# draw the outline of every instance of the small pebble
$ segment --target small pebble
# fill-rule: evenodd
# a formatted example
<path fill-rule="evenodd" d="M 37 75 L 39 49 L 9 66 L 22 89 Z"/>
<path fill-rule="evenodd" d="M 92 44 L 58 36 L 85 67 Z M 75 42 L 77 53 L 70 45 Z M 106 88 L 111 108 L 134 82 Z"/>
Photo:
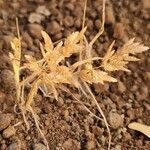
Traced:
<path fill-rule="evenodd" d="M 99 30 L 101 26 L 101 22 L 98 18 L 96 21 L 95 19 L 95 23 L 96 29 L 98 29 Z"/>
<path fill-rule="evenodd" d="M 122 116 L 117 113 L 110 112 L 109 115 L 109 120 L 108 118 L 109 123 L 112 128 L 116 129 L 122 126 L 123 125 L 123 121 L 124 121 L 122 117 L 120 117 Z"/>
<path fill-rule="evenodd" d="M 74 10 L 74 6 L 73 3 L 67 3 L 65 6 L 68 10 L 73 11 Z"/>
<path fill-rule="evenodd" d="M 94 27 L 93 20 L 89 19 L 87 23 L 87 27 L 91 32 L 93 29 L 93 25 Z"/>
<path fill-rule="evenodd" d="M 3 82 L 6 88 L 11 90 L 15 89 L 15 81 L 14 74 L 11 70 L 5 69 L 1 72 L 2 83 Z"/>
<path fill-rule="evenodd" d="M 92 126 L 92 131 L 94 135 L 99 136 L 103 134 L 104 130 L 104 128 L 101 128 L 97 126 Z"/>
<path fill-rule="evenodd" d="M 61 26 L 57 23 L 59 22 L 53 21 L 51 21 L 51 22 L 47 24 L 46 32 L 52 35 L 54 35 L 60 32 L 61 30 Z"/>
<path fill-rule="evenodd" d="M 122 148 L 122 146 L 120 145 L 116 145 L 114 150 L 121 150 Z"/>
<path fill-rule="evenodd" d="M 40 14 L 44 15 L 45 16 L 50 16 L 51 14 L 49 10 L 47 9 L 45 5 L 41 6 L 38 6 L 36 10 L 37 13 Z"/>
<path fill-rule="evenodd" d="M 137 100 L 140 100 L 138 101 L 143 100 L 144 100 L 148 98 L 149 90 L 150 89 L 146 86 L 144 85 L 140 87 L 140 92 L 136 94 L 137 98 Z"/>
<path fill-rule="evenodd" d="M 106 5 L 106 24 L 110 24 L 114 25 L 115 23 L 115 17 L 113 9 L 111 4 L 110 3 L 107 7 Z"/>
<path fill-rule="evenodd" d="M 8 146 L 7 150 L 21 150 L 21 144 L 22 143 L 14 142 Z"/>
<path fill-rule="evenodd" d="M 64 142 L 63 145 L 62 145 L 64 149 L 69 150 L 80 150 L 81 149 L 81 145 L 80 144 L 77 140 L 74 140 L 70 138 Z"/>
<path fill-rule="evenodd" d="M 104 85 L 97 83 L 99 84 L 94 84 L 95 91 L 97 94 L 100 93 L 104 92 L 109 90 L 109 86 L 106 82 Z"/>
<path fill-rule="evenodd" d="M 33 41 L 30 35 L 26 32 L 25 31 L 22 35 L 23 39 L 25 42 L 25 44 L 26 42 L 28 46 L 32 46 L 33 45 Z"/>
<path fill-rule="evenodd" d="M 6 150 L 7 146 L 6 144 L 1 144 L 0 149 L 1 150 Z"/>
<path fill-rule="evenodd" d="M 43 29 L 43 27 L 41 25 L 37 24 L 29 24 L 28 27 L 29 31 L 34 38 L 36 38 L 40 39 L 41 37 L 41 32 Z"/>
<path fill-rule="evenodd" d="M 145 75 L 146 78 L 149 82 L 150 80 L 150 72 L 146 72 Z M 149 29 L 150 29 L 150 28 L 149 27 Z"/>
<path fill-rule="evenodd" d="M 67 121 L 69 116 L 69 112 L 66 108 L 66 110 L 62 111 L 62 114 L 65 120 Z"/>
<path fill-rule="evenodd" d="M 49 119 L 45 120 L 45 125 L 48 126 L 50 125 L 50 121 L 48 120 Z"/>
<path fill-rule="evenodd" d="M 82 24 L 81 19 L 80 20 L 79 18 L 75 20 L 74 25 L 76 28 L 80 28 Z"/>
<path fill-rule="evenodd" d="M 26 140 L 29 140 L 27 141 L 31 140 L 31 136 L 28 135 L 26 138 Z"/>
<path fill-rule="evenodd" d="M 103 147 L 106 143 L 106 138 L 103 134 L 101 137 L 101 145 L 103 145 Z"/>
<path fill-rule="evenodd" d="M 12 126 L 10 126 L 4 130 L 2 134 L 4 138 L 9 138 L 15 134 L 16 133 L 16 129 Z"/>
<path fill-rule="evenodd" d="M 10 125 L 12 118 L 10 114 L 0 114 L 0 131 L 4 130 L 6 128 Z"/>
<path fill-rule="evenodd" d="M 63 21 L 65 26 L 68 27 L 70 27 L 74 25 L 74 21 L 73 17 L 69 16 L 67 16 L 63 19 L 65 20 Z"/>
<path fill-rule="evenodd" d="M 94 141 L 93 140 L 89 140 L 87 143 L 86 148 L 87 146 L 87 150 L 94 150 L 96 147 L 96 145 Z"/>
<path fill-rule="evenodd" d="M 42 4 L 46 1 L 44 0 L 32 0 L 32 1 L 37 3 L 38 4 Z"/>
<path fill-rule="evenodd" d="M 0 103 L 1 105 L 4 101 L 6 97 L 6 95 L 2 92 L 0 90 Z"/>
<path fill-rule="evenodd" d="M 5 42 L 1 40 L 0 43 L 0 49 L 3 49 L 4 43 Z M 1 26 L 1 25 L 0 24 L 0 26 Z"/>
<path fill-rule="evenodd" d="M 145 9 L 149 9 L 150 7 L 150 0 L 142 0 L 144 10 Z"/>
<path fill-rule="evenodd" d="M 63 98 L 59 97 L 57 102 L 57 99 L 56 101 L 56 105 L 60 107 L 64 105 L 64 102 Z"/>
<path fill-rule="evenodd" d="M 42 21 L 46 18 L 41 14 L 36 13 L 32 13 L 30 14 L 28 19 L 29 23 L 41 23 L 41 21 Z"/>
<path fill-rule="evenodd" d="M 121 23 L 116 23 L 114 27 L 114 32 L 113 37 L 121 40 L 126 41 L 127 40 L 127 36 L 124 29 L 124 25 Z"/>
<path fill-rule="evenodd" d="M 82 104 L 77 104 L 76 107 L 79 112 L 79 113 L 83 114 L 87 114 L 90 113 L 86 110 L 85 106 L 81 105 Z"/>
<path fill-rule="evenodd" d="M 6 43 L 6 48 L 10 48 L 11 44 L 10 46 L 10 43 L 13 39 L 14 37 L 11 35 L 4 35 L 3 37 L 5 45 Z"/>
<path fill-rule="evenodd" d="M 46 150 L 46 147 L 41 143 L 37 143 L 39 144 L 36 144 L 33 146 L 33 150 Z"/>
<path fill-rule="evenodd" d="M 54 40 L 57 41 L 61 39 L 63 35 L 62 32 L 57 33 L 54 37 Z"/>
<path fill-rule="evenodd" d="M 126 91 L 126 87 L 123 82 L 119 81 L 118 82 L 118 89 L 120 93 L 122 93 Z"/>

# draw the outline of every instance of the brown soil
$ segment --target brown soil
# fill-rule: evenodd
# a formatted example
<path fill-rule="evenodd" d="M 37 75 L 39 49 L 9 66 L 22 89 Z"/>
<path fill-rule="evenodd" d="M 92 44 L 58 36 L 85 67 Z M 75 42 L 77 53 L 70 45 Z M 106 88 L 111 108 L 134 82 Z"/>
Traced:
<path fill-rule="evenodd" d="M 31 116 L 27 115 L 31 127 L 28 132 L 24 123 L 14 127 L 14 125 L 22 120 L 22 115 L 14 113 L 14 104 L 15 98 L 14 81 L 11 63 L 7 54 L 11 51 L 10 45 L 10 41 L 16 34 L 15 18 L 19 17 L 19 25 L 22 37 L 22 46 L 23 54 L 29 54 L 40 58 L 39 41 L 41 38 L 40 30 L 44 30 L 49 33 L 54 42 L 64 38 L 72 32 L 81 29 L 84 1 L 82 0 L 23 0 L 0 0 L 0 150 L 45 150 L 44 144 Z M 108 121 L 111 126 L 111 133 L 112 137 L 111 150 L 150 150 L 150 141 L 145 135 L 129 129 L 127 126 L 130 122 L 135 121 L 150 125 L 150 95 L 149 91 L 150 87 L 150 52 L 139 55 L 140 61 L 137 63 L 130 63 L 129 67 L 132 71 L 131 73 L 119 72 L 115 73 L 116 77 L 119 81 L 117 84 L 106 84 L 103 86 L 99 84 L 93 86 L 92 88 L 100 105 L 101 106 Z M 39 93 L 36 97 L 33 106 L 39 116 L 43 131 L 49 143 L 50 150 L 98 150 L 106 150 L 108 143 L 108 136 L 105 125 L 100 121 L 90 115 L 85 109 L 69 96 L 62 93 L 59 103 L 52 99 L 45 98 Z M 115 48 L 121 45 L 130 38 L 135 37 L 137 41 L 145 42 L 143 44 L 150 46 L 150 21 L 150 0 L 117 0 L 107 0 L 105 31 L 104 33 L 95 44 L 95 52 L 102 56 L 112 40 L 116 40 Z M 101 0 L 88 0 L 86 22 L 88 29 L 86 34 L 89 40 L 93 37 L 98 30 L 101 23 L 100 19 L 101 5 Z M 97 112 L 97 108 L 93 106 L 89 106 L 91 110 L 101 117 Z M 80 95 L 76 95 L 80 98 Z"/>

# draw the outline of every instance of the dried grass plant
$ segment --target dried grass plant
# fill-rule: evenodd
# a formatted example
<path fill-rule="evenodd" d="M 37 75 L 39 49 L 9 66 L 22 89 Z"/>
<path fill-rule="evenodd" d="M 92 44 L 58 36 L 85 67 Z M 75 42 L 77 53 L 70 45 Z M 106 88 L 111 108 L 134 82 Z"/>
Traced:
<path fill-rule="evenodd" d="M 102 19 L 102 24 L 99 31 L 90 42 L 86 39 L 85 34 L 87 28 L 85 26 L 85 16 L 86 12 L 87 0 L 85 0 L 85 5 L 84 10 L 82 30 L 79 33 L 78 31 L 74 32 L 66 38 L 64 42 L 59 42 L 55 47 L 47 32 L 41 31 L 44 40 L 44 44 L 40 43 L 40 47 L 42 56 L 42 59 L 38 60 L 30 55 L 25 55 L 26 60 L 27 62 L 21 66 L 21 40 L 18 27 L 18 22 L 17 24 L 18 38 L 15 37 L 11 43 L 11 45 L 14 53 L 10 53 L 10 57 L 12 62 L 16 81 L 16 90 L 17 96 L 16 103 L 19 107 L 23 115 L 25 122 L 29 129 L 29 125 L 27 121 L 25 116 L 27 111 L 31 112 L 34 118 L 37 127 L 43 138 L 48 149 L 49 149 L 47 140 L 46 139 L 40 128 L 38 119 L 32 107 L 32 103 L 36 94 L 39 89 L 42 91 L 45 96 L 53 96 L 57 101 L 58 99 L 59 91 L 64 91 L 68 93 L 82 105 L 84 105 L 88 112 L 97 118 L 104 121 L 109 135 L 109 140 L 108 149 L 110 149 L 111 139 L 110 129 L 104 114 L 97 101 L 93 93 L 90 88 L 91 84 L 99 83 L 103 84 L 106 82 L 117 82 L 117 79 L 109 75 L 110 72 L 122 70 L 123 71 L 130 71 L 127 67 L 128 61 L 136 61 L 140 60 L 134 56 L 138 53 L 141 53 L 148 50 L 148 47 L 136 42 L 132 39 L 127 42 L 120 48 L 117 51 L 113 49 L 114 42 L 110 45 L 107 52 L 104 57 L 93 57 L 92 52 L 92 48 L 94 43 L 100 36 L 104 32 L 105 14 L 105 0 L 103 0 Z M 73 86 L 81 91 L 85 97 L 90 94 L 91 99 L 95 104 L 101 115 L 103 119 L 100 118 L 94 114 L 86 107 L 82 101 L 77 98 L 74 94 L 70 92 L 68 85 Z M 78 59 L 75 63 L 71 65 L 66 62 L 66 58 L 68 58 L 74 54 L 78 55 Z M 20 74 L 20 70 L 28 70 L 32 73 L 21 81 Z M 27 84 L 31 86 L 30 90 L 27 96 L 24 96 L 24 88 Z M 94 60 L 101 60 L 101 63 L 98 68 L 94 68 L 93 63 Z"/>

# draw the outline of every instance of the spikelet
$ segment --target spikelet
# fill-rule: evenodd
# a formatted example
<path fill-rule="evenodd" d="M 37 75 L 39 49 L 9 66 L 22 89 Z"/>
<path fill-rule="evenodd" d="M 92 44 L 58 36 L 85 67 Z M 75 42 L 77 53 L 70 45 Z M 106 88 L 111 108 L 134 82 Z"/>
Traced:
<path fill-rule="evenodd" d="M 53 93 L 55 98 L 57 99 L 58 95 L 57 88 L 59 84 L 71 84 L 75 86 L 75 87 L 79 87 L 79 84 L 71 69 L 69 67 L 62 65 L 57 64 L 67 57 L 71 56 L 74 53 L 79 53 L 82 49 L 82 44 L 81 47 L 79 42 L 82 38 L 83 39 L 86 28 L 85 28 L 79 32 L 75 32 L 70 35 L 65 41 L 63 46 L 63 42 L 58 43 L 54 49 L 53 44 L 50 37 L 49 36 L 46 32 L 42 31 L 42 35 L 44 40 L 44 45 L 40 44 L 41 50 L 43 57 L 41 60 L 37 60 L 33 57 L 28 55 L 24 55 L 27 61 L 22 68 L 30 70 L 32 73 L 20 84 L 22 85 L 26 83 L 28 83 L 31 85 L 31 89 L 27 99 L 27 103 L 26 108 L 27 110 L 31 104 L 36 93 L 39 87 L 46 87 L 49 91 L 49 93 Z"/>
<path fill-rule="evenodd" d="M 13 50 L 13 53 L 9 53 L 9 54 L 13 67 L 16 84 L 17 98 L 17 103 L 19 103 L 20 93 L 20 87 L 19 83 L 20 79 L 20 67 L 21 51 L 21 44 L 20 37 L 16 38 L 16 36 L 11 42 L 11 46 Z"/>
<path fill-rule="evenodd" d="M 83 44 L 80 44 L 80 42 L 78 42 L 84 38 L 84 34 L 86 30 L 86 27 L 79 32 L 74 32 L 66 38 L 64 44 L 62 41 L 57 44 L 56 47 L 54 47 L 50 37 L 49 36 L 46 32 L 42 31 L 42 35 L 45 43 L 43 46 L 40 42 L 40 47 L 42 55 L 43 55 L 43 59 L 39 61 L 43 62 L 46 62 L 49 67 L 51 70 L 55 69 L 58 64 L 66 58 L 71 56 L 72 54 L 76 53 L 80 53 L 83 49 Z"/>
<path fill-rule="evenodd" d="M 19 72 L 20 66 L 21 52 L 21 44 L 19 39 L 18 38 L 14 38 L 12 42 L 11 40 L 11 46 L 14 52 L 14 54 L 10 53 L 9 54 L 10 57 L 12 61 L 14 71 L 15 75 L 16 82 L 19 83 Z"/>
<path fill-rule="evenodd" d="M 47 52 L 52 51 L 54 47 L 52 41 L 50 37 L 45 31 L 41 31 L 42 36 L 44 40 L 44 44 L 45 42 L 44 47 L 44 48 L 46 51 Z"/>
<path fill-rule="evenodd" d="M 49 55 L 50 58 L 50 61 L 55 62 L 55 64 L 57 64 L 66 58 L 71 56 L 72 54 L 81 52 L 83 49 L 83 45 L 80 44 L 79 41 L 84 38 L 84 34 L 86 30 L 86 28 L 83 29 L 79 32 L 73 32 L 70 36 L 69 35 L 65 41 L 63 46 L 62 47 L 62 43 L 58 43 L 60 44 L 54 48 L 53 54 L 52 52 L 50 57 Z"/>
<path fill-rule="evenodd" d="M 28 68 L 30 71 L 34 72 L 38 71 L 37 72 L 41 71 L 42 67 L 42 64 L 37 61 L 36 58 L 33 57 L 29 55 L 25 55 L 25 57 L 28 62 L 24 64 L 24 68 Z"/>
<path fill-rule="evenodd" d="M 134 56 L 138 53 L 141 53 L 148 50 L 150 48 L 148 47 L 143 45 L 137 42 L 134 42 L 134 38 L 133 38 L 123 45 L 123 47 L 119 49 L 115 52 L 115 50 L 112 50 L 114 43 L 114 42 L 112 43 L 108 49 L 107 53 L 106 54 L 103 59 L 102 66 L 105 70 L 109 71 L 113 71 L 118 70 L 127 71 L 129 72 L 130 70 L 126 68 L 126 64 L 127 65 L 129 61 L 138 61 L 139 59 Z"/>
<path fill-rule="evenodd" d="M 47 74 L 49 79 L 50 80 L 54 83 L 62 83 L 71 84 L 71 82 L 73 78 L 73 76 L 70 70 L 70 68 L 62 65 L 62 66 L 55 67 L 57 68 L 51 72 Z"/>
<path fill-rule="evenodd" d="M 108 75 L 109 74 L 103 71 L 91 69 L 83 69 L 82 71 L 81 69 L 80 76 L 81 80 L 82 80 L 90 84 L 97 83 L 105 84 L 103 83 L 107 81 L 108 82 L 116 82 L 118 81 L 114 78 Z"/>

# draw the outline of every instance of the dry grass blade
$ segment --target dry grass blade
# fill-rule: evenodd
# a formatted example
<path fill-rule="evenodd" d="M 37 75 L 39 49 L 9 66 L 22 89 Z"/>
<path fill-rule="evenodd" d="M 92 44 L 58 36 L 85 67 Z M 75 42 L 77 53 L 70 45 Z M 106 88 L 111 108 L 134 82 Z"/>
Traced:
<path fill-rule="evenodd" d="M 129 62 L 130 61 L 138 61 L 139 59 L 134 56 L 138 53 L 141 53 L 148 50 L 150 48 L 148 47 L 143 45 L 137 42 L 134 42 L 134 39 L 131 39 L 120 48 L 115 52 L 115 50 L 112 50 L 114 42 L 112 43 L 108 49 L 107 53 L 106 54 L 103 59 L 102 66 L 105 70 L 110 71 L 120 70 L 125 71 L 130 71 L 130 70 L 126 68 L 126 66 Z"/>
<path fill-rule="evenodd" d="M 131 123 L 127 126 L 131 129 L 136 130 L 144 134 L 148 137 L 150 138 L 150 126 L 144 125 L 140 123 L 134 122 L 132 123 Z"/>

